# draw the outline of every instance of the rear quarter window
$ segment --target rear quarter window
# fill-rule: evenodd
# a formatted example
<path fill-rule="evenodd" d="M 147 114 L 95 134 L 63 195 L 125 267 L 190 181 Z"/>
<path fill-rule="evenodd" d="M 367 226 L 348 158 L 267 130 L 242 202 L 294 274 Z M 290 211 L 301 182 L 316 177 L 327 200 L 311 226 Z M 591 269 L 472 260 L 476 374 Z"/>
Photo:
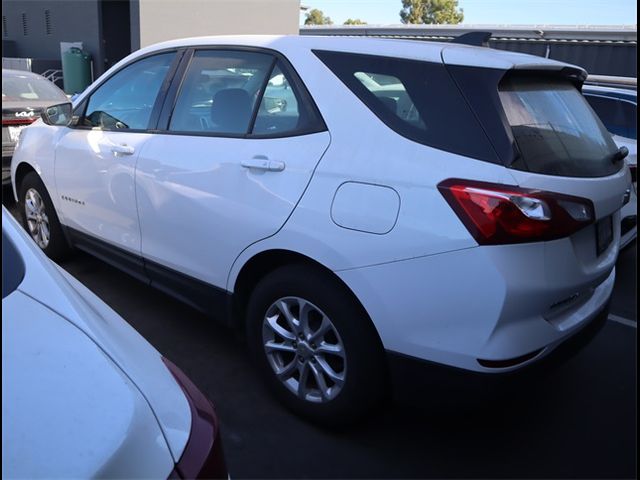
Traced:
<path fill-rule="evenodd" d="M 391 129 L 406 138 L 422 144 L 449 152 L 495 163 L 500 162 L 485 133 L 442 63 L 436 63 L 388 57 L 340 52 L 314 50 L 315 54 L 375 115 Z"/>

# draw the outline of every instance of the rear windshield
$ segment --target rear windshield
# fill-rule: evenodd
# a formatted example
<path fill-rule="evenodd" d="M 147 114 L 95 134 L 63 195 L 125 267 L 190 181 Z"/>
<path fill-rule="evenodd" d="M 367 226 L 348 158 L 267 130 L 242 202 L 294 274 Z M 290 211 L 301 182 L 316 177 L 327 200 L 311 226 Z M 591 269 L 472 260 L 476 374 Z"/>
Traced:
<path fill-rule="evenodd" d="M 485 133 L 442 63 L 438 63 L 353 53 L 326 51 L 313 51 L 318 57 L 380 120 L 397 133 L 416 142 L 453 153 L 496 163 L 500 162 Z"/>
<path fill-rule="evenodd" d="M 587 177 L 598 177 L 614 174 L 622 168 L 623 162 L 613 162 L 612 158 L 617 151 L 617 147 L 607 130 L 577 88 L 569 81 L 511 76 L 502 81 L 499 88 L 499 96 L 519 151 L 520 156 L 513 163 L 511 167 L 532 172 L 553 175 Z"/>
<path fill-rule="evenodd" d="M 3 75 L 2 82 L 2 101 L 18 101 L 39 100 L 61 102 L 68 101 L 64 93 L 48 80 L 36 76 L 15 74 L 17 75 Z"/>

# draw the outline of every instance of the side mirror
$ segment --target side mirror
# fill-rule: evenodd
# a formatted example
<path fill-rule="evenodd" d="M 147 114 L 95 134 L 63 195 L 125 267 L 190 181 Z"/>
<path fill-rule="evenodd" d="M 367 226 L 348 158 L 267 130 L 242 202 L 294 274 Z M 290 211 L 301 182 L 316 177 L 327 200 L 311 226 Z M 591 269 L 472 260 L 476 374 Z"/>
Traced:
<path fill-rule="evenodd" d="M 41 115 L 41 117 L 46 125 L 59 126 L 67 126 L 70 124 L 72 117 L 72 103 L 64 103 L 51 106 L 45 108 Z"/>

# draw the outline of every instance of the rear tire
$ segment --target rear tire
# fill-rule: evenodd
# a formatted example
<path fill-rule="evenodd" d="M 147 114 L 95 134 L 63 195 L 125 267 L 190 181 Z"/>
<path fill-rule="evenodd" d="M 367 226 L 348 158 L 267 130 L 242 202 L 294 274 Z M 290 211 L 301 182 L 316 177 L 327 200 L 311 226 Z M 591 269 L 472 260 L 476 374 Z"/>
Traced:
<path fill-rule="evenodd" d="M 247 330 L 248 342 L 255 360 L 269 387 L 288 408 L 306 419 L 325 425 L 341 425 L 358 421 L 388 397 L 388 373 L 381 342 L 369 317 L 347 289 L 328 273 L 316 268 L 301 264 L 281 267 L 264 277 L 255 288 L 249 301 L 247 316 Z"/>
<path fill-rule="evenodd" d="M 23 225 L 26 231 L 47 256 L 53 260 L 58 261 L 69 255 L 70 248 L 50 197 L 40 177 L 34 172 L 29 172 L 24 178 L 19 187 L 19 207 Z"/>

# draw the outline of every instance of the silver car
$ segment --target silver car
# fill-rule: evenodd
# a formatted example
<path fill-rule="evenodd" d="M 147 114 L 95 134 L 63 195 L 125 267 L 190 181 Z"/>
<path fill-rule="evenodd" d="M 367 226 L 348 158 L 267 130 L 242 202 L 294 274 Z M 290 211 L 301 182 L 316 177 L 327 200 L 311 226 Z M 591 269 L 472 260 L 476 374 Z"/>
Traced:
<path fill-rule="evenodd" d="M 67 95 L 54 84 L 40 75 L 26 71 L 3 69 L 2 74 L 2 181 L 3 185 L 10 183 L 10 164 L 16 142 L 21 131 L 40 117 L 41 110 L 48 106 L 68 101 Z"/>

